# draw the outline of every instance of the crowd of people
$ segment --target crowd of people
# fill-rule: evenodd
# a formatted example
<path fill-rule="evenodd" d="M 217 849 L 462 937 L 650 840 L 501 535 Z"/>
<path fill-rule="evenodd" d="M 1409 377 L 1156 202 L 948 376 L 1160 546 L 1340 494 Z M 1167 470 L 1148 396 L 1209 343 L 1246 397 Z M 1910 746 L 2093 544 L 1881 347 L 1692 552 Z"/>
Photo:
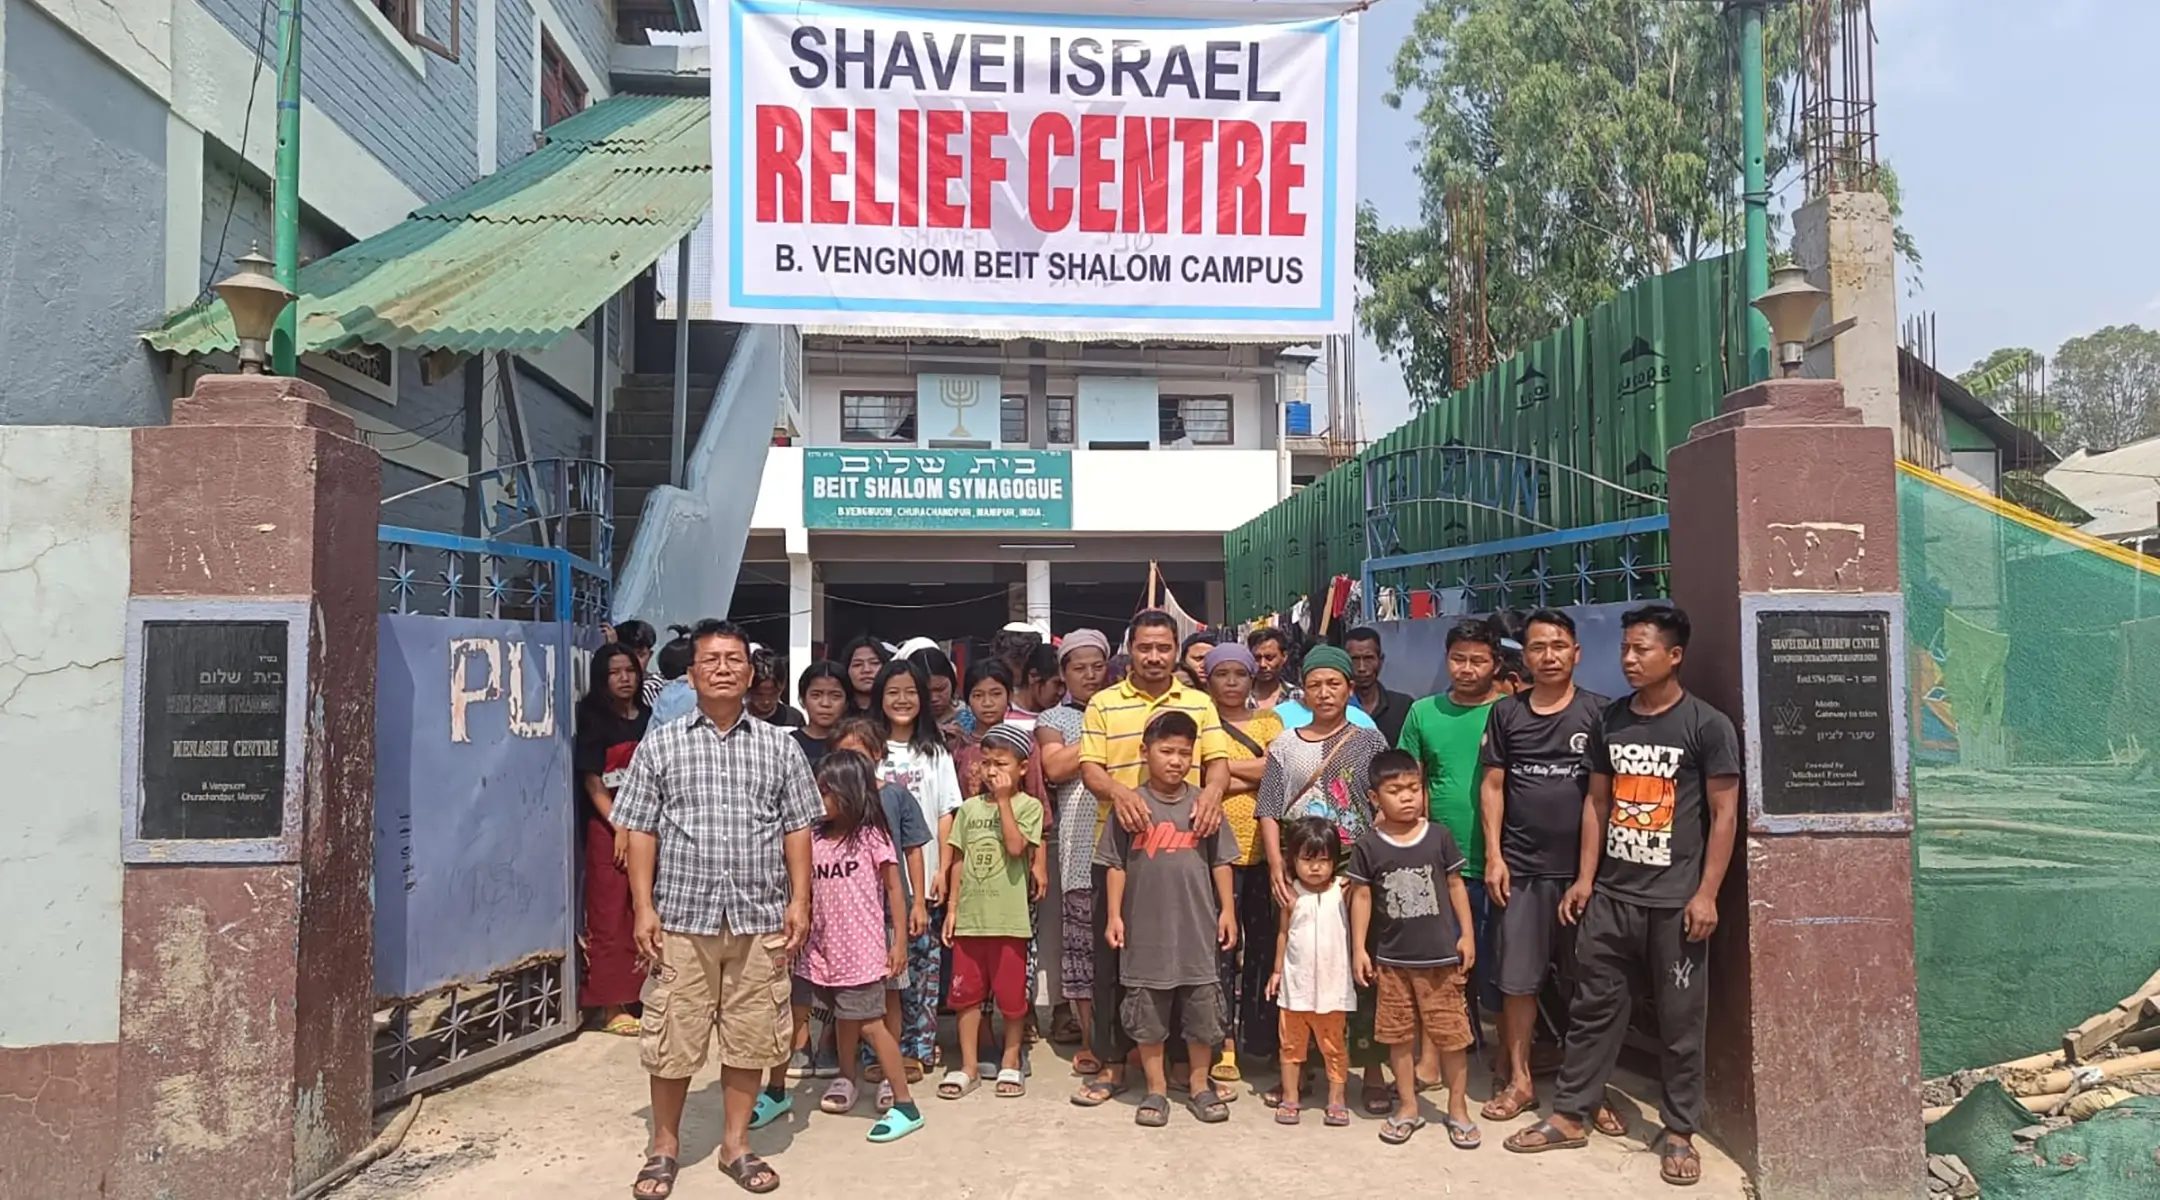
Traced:
<path fill-rule="evenodd" d="M 1384 687 L 1382 635 L 1366 627 L 1311 646 L 1293 629 L 1257 628 L 1241 639 L 1181 631 L 1169 613 L 1139 612 L 1115 644 L 1101 631 L 1008 626 L 963 666 L 927 638 L 890 646 L 866 636 L 797 671 L 790 705 L 776 659 L 729 622 L 706 620 L 656 650 L 654 630 L 626 621 L 596 654 L 578 718 L 576 764 L 585 833 L 585 1000 L 601 1030 L 636 1037 L 652 1089 L 652 1141 L 632 1193 L 653 1200 L 674 1190 L 687 1085 L 717 1043 L 724 1099 L 721 1171 L 755 1194 L 780 1185 L 747 1136 L 794 1109 L 793 1080 L 825 1079 L 819 1111 L 847 1114 L 874 1088 L 870 1142 L 893 1142 L 924 1127 L 923 1083 L 942 1101 L 1025 1095 L 1038 1040 L 1071 1047 L 1075 1105 L 1093 1109 L 1134 1091 L 1138 1126 L 1168 1125 L 1174 1092 L 1198 1122 L 1225 1122 L 1251 1067 L 1276 1066 L 1280 1080 L 1260 1093 L 1277 1124 L 1351 1125 L 1351 1078 L 1381 1141 L 1401 1145 L 1426 1126 L 1419 1094 L 1444 1089 L 1440 1126 L 1452 1148 L 1478 1149 L 1481 1128 L 1540 1107 L 1535 1067 L 1558 1063 L 1547 1114 L 1503 1140 L 1520 1154 L 1572 1149 L 1628 1129 L 1604 1097 L 1638 1002 L 1652 1006 L 1663 1051 L 1659 1170 L 1675 1185 L 1699 1180 L 1708 943 L 1734 841 L 1740 765 L 1732 723 L 1680 685 L 1690 626 L 1678 608 L 1655 604 L 1625 614 L 1620 662 L 1633 694 L 1611 701 L 1575 684 L 1581 649 L 1573 620 L 1559 610 L 1456 622 L 1446 633 L 1447 688 L 1419 699 Z M 1468 1097 L 1470 1051 L 1485 1050 L 1493 1096 L 1473 1115 Z"/>

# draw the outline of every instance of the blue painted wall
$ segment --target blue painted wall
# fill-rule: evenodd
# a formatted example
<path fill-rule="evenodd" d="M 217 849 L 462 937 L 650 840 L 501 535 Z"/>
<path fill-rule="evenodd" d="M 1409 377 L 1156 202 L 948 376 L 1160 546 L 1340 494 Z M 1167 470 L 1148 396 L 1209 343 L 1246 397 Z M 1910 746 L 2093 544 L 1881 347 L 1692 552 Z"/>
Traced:
<path fill-rule="evenodd" d="M 6 0 L 4 109 L 0 109 L 0 364 L 0 424 L 138 425 L 164 422 L 168 411 L 158 362 L 136 336 L 163 317 L 166 110 L 162 103 L 31 4 Z"/>

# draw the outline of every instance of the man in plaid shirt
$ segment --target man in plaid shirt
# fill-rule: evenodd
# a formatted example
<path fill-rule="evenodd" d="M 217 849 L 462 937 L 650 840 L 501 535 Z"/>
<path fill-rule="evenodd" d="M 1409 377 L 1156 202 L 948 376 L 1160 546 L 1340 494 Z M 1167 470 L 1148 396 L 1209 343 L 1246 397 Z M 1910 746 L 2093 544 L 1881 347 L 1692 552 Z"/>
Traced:
<path fill-rule="evenodd" d="M 788 964 L 810 929 L 811 828 L 824 811 L 808 762 L 786 730 L 747 715 L 744 699 L 754 677 L 747 635 L 734 624 L 708 619 L 691 632 L 695 652 L 688 675 L 699 701 L 691 716 L 653 729 L 639 745 L 616 797 L 612 821 L 628 835 L 628 867 L 639 952 L 652 971 L 642 993 L 641 1061 L 649 1074 L 653 1115 L 652 1151 L 634 1186 L 636 1196 L 663 1197 L 672 1191 L 679 1155 L 679 1128 L 690 1079 L 704 1065 L 711 1039 L 718 1034 L 724 1100 L 720 1168 L 748 1191 L 769 1192 L 779 1185 L 777 1173 L 747 1147 L 748 1130 L 759 1087 L 770 1069 L 788 1061 L 791 1049 Z"/>

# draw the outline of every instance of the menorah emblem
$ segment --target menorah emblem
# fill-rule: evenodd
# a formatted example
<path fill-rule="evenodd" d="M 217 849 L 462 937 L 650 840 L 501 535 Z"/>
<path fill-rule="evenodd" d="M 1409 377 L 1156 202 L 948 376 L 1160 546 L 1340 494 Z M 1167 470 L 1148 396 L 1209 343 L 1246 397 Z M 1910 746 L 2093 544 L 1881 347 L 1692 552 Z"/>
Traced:
<path fill-rule="evenodd" d="M 972 435 L 965 426 L 964 415 L 966 410 L 978 404 L 981 398 L 979 380 L 972 376 L 943 376 L 938 379 L 939 398 L 942 403 L 955 412 L 955 425 L 948 437 L 954 439 L 971 439 Z"/>

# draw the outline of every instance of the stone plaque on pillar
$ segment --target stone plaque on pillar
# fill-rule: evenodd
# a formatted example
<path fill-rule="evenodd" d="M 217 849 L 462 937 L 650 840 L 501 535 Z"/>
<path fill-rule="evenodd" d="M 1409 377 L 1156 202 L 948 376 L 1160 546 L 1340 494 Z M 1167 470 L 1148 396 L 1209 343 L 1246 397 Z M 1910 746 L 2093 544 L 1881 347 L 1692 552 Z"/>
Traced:
<path fill-rule="evenodd" d="M 1907 730 L 1897 716 L 1905 685 L 1903 603 L 1898 593 L 1820 594 L 1747 593 L 1740 596 L 1749 830 L 1758 833 L 1908 832 L 1911 825 Z"/>
<path fill-rule="evenodd" d="M 123 704 L 123 861 L 131 863 L 292 862 L 299 858 L 304 777 L 305 715 L 309 606 L 305 601 L 137 598 L 130 602 Z"/>

